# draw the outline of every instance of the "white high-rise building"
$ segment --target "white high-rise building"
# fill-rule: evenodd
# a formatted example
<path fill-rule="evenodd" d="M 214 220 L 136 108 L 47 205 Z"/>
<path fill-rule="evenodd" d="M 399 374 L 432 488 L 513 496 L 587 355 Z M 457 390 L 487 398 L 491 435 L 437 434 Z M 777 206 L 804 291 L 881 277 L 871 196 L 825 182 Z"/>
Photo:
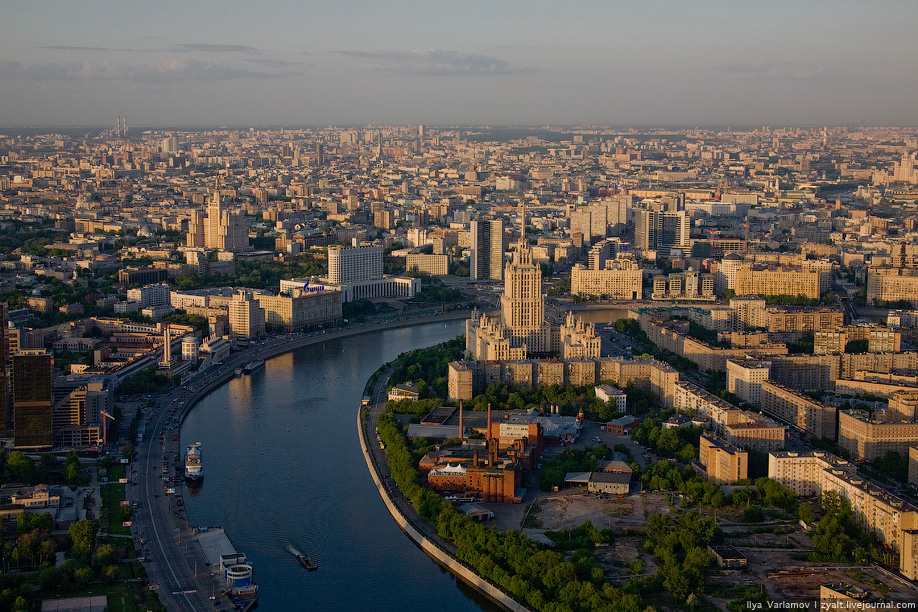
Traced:
<path fill-rule="evenodd" d="M 383 275 L 383 264 L 384 254 L 383 247 L 378 245 L 370 245 L 345 247 L 338 245 L 328 246 L 328 283 L 337 285 L 355 282 L 380 279 Z"/>

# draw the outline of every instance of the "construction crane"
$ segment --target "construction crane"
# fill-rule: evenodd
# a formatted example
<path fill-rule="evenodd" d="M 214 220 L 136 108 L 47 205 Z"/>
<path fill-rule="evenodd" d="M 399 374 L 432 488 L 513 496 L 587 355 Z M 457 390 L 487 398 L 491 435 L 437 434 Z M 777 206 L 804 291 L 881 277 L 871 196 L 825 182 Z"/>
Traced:
<path fill-rule="evenodd" d="M 100 414 L 103 418 L 102 419 L 102 427 L 103 443 L 103 447 L 107 445 L 107 419 L 110 419 L 114 421 L 114 417 L 105 410 L 100 410 Z"/>

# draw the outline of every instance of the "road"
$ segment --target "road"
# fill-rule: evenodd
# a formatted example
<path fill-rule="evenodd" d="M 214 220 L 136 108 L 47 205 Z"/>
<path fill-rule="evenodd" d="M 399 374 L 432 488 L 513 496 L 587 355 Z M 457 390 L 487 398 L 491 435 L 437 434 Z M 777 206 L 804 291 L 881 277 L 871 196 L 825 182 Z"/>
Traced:
<path fill-rule="evenodd" d="M 185 380 L 182 386 L 155 398 L 153 407 L 145 412 L 147 423 L 144 440 L 137 445 L 126 494 L 128 501 L 137 504 L 133 519 L 132 534 L 138 555 L 146 558 L 144 565 L 151 585 L 156 585 L 160 601 L 170 612 L 188 612 L 208 610 L 231 610 L 233 605 L 220 595 L 222 581 L 207 564 L 184 508 L 181 483 L 185 450 L 181 448 L 180 425 L 184 416 L 198 400 L 233 377 L 237 368 L 254 359 L 267 359 L 308 345 L 384 329 L 466 318 L 469 311 L 454 311 L 447 313 L 414 314 L 394 320 L 379 320 L 332 330 L 271 336 L 233 354 L 222 363 Z M 166 493 L 167 488 L 174 488 L 175 494 Z"/>

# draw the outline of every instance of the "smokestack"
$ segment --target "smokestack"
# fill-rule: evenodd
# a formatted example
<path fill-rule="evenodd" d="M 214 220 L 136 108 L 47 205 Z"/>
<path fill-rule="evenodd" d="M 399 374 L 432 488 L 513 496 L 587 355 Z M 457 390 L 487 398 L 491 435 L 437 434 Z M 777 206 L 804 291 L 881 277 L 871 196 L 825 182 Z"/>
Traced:
<path fill-rule="evenodd" d="M 480 463 L 479 454 L 478 450 L 473 451 L 473 466 L 475 467 L 479 467 Z"/>
<path fill-rule="evenodd" d="M 487 422 L 486 439 L 489 440 L 491 436 L 491 405 L 489 402 L 488 407 L 487 418 Z"/>
<path fill-rule="evenodd" d="M 463 403 L 460 399 L 459 414 L 459 425 L 460 433 L 459 431 L 460 447 L 463 443 L 464 438 L 463 421 Z"/>

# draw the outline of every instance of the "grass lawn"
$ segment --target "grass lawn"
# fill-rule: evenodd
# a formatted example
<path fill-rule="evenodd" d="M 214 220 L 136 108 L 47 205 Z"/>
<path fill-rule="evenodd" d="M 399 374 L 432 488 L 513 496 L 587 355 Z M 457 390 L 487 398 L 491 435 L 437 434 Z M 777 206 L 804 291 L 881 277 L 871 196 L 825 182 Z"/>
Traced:
<path fill-rule="evenodd" d="M 130 528 L 122 525 L 123 521 L 121 507 L 121 502 L 125 500 L 125 491 L 126 485 L 118 483 L 119 479 L 125 478 L 126 472 L 126 465 L 116 465 L 108 470 L 108 484 L 100 484 L 100 494 L 102 501 L 102 505 L 107 517 L 107 526 L 109 533 L 119 535 L 130 535 Z"/>

